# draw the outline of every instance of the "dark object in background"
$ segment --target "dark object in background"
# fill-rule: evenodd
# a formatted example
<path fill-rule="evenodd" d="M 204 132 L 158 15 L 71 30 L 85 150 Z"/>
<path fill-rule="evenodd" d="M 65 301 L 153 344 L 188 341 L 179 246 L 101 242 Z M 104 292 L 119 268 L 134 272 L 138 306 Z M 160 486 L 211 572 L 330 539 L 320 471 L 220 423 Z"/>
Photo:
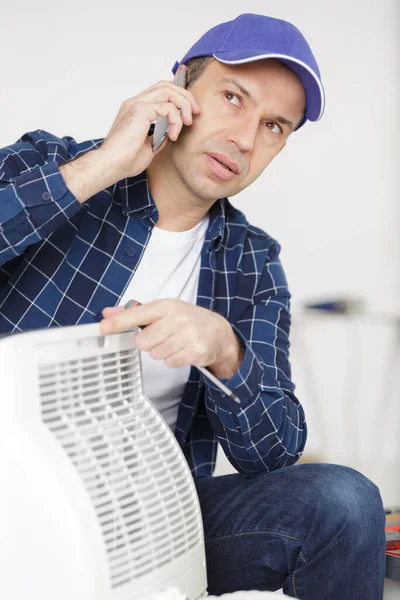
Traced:
<path fill-rule="evenodd" d="M 360 298 L 329 298 L 323 301 L 313 302 L 314 303 L 308 302 L 304 304 L 305 309 L 340 314 L 359 314 L 365 311 L 365 301 Z"/>

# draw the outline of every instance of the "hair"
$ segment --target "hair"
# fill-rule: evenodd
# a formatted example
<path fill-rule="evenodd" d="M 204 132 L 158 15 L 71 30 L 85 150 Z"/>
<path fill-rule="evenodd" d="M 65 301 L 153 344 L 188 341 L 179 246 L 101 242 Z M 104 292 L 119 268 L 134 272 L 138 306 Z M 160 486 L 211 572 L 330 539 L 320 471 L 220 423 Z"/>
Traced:
<path fill-rule="evenodd" d="M 185 63 L 185 64 L 188 69 L 187 84 L 187 89 L 199 78 L 213 58 L 212 56 L 204 56 L 202 57 L 197 57 L 192 59 Z"/>

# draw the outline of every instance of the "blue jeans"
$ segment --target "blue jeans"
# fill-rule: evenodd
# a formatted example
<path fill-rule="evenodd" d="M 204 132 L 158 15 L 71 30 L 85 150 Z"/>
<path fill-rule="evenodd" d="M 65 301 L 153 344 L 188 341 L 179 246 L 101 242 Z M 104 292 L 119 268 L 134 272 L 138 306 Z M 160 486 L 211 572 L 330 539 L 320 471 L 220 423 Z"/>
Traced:
<path fill-rule="evenodd" d="M 282 588 L 287 595 L 304 600 L 382 600 L 385 569 L 385 557 L 384 512 L 378 488 L 364 476 L 350 468 L 327 464 L 301 464 L 268 473 L 250 480 L 238 474 L 196 479 L 196 485 L 202 511 L 205 537 L 209 593 L 217 595 L 238 590 L 275 590 Z"/>

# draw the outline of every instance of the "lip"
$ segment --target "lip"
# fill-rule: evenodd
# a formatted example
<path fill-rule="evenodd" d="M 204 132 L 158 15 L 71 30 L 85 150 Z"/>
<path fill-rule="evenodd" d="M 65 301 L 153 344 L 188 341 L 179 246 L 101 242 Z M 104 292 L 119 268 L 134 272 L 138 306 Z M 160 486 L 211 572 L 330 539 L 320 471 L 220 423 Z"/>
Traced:
<path fill-rule="evenodd" d="M 217 178 L 218 180 L 222 180 L 226 181 L 230 180 L 236 176 L 236 174 L 226 168 L 216 159 L 210 155 L 206 154 L 207 163 L 214 177 L 212 178 Z"/>
<path fill-rule="evenodd" d="M 230 168 L 233 172 L 236 175 L 240 173 L 240 171 L 239 167 L 237 163 L 229 159 L 226 155 L 219 153 L 208 153 L 208 155 L 217 160 L 223 163 Z"/>

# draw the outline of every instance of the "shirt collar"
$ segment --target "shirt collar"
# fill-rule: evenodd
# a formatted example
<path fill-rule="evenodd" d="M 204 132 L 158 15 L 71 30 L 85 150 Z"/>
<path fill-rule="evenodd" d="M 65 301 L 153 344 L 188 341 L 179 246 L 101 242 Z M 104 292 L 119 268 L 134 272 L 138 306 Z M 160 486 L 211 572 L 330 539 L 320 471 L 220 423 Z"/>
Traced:
<path fill-rule="evenodd" d="M 117 183 L 118 194 L 121 204 L 121 211 L 124 216 L 129 216 L 134 214 L 141 215 L 143 219 L 148 219 L 154 226 L 158 220 L 158 211 L 149 188 L 145 171 L 135 177 L 124 179 Z M 217 251 L 222 243 L 225 228 L 226 218 L 227 199 L 223 198 L 215 201 L 209 212 L 210 219 L 206 237 L 210 250 L 213 246 Z"/>

